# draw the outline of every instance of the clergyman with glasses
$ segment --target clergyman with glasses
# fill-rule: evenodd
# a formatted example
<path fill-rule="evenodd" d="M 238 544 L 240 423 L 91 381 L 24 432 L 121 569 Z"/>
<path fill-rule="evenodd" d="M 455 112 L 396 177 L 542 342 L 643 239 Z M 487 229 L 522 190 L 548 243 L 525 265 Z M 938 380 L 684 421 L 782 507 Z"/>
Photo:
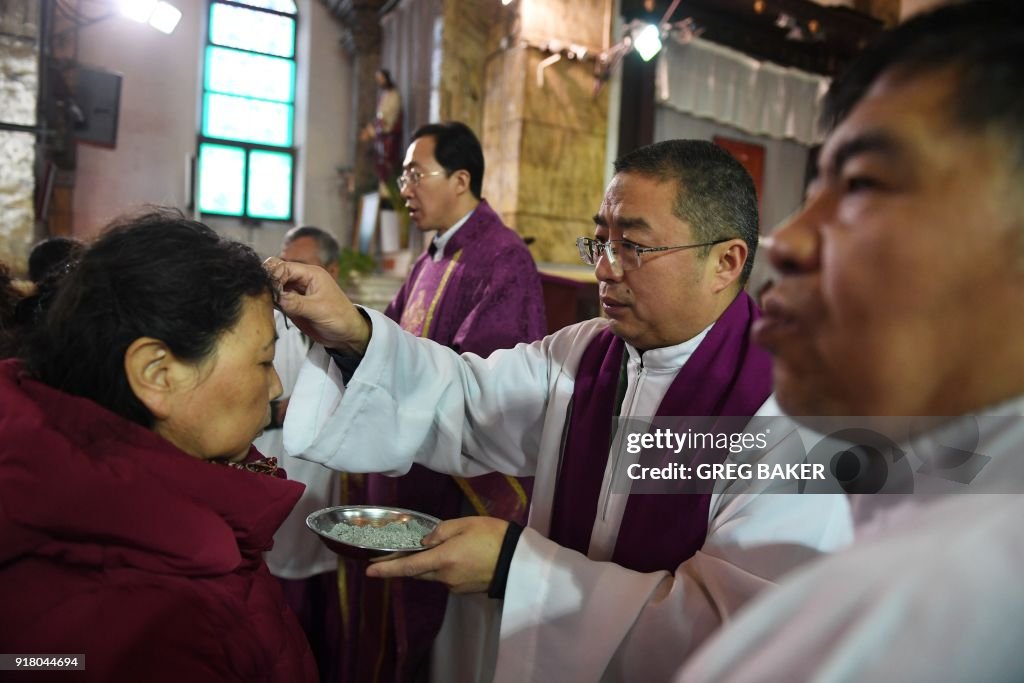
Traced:
<path fill-rule="evenodd" d="M 398 181 L 401 196 L 418 230 L 437 232 L 428 251 L 420 256 L 384 314 L 410 334 L 435 341 L 458 352 L 486 356 L 495 350 L 539 339 L 547 330 L 539 272 L 523 239 L 506 226 L 482 196 L 485 161 L 480 143 L 472 130 L 459 121 L 427 124 L 414 132 Z M 364 564 L 343 558 L 344 596 L 347 605 L 343 659 L 344 681 L 388 680 L 411 681 L 428 669 L 431 648 L 448 608 L 456 621 L 466 598 L 450 598 L 444 585 L 409 580 L 397 582 L 366 581 Z M 532 481 L 495 473 L 468 480 L 415 466 L 403 477 L 344 475 L 342 504 L 383 505 L 413 509 L 444 519 L 483 514 L 525 523 Z"/>
<path fill-rule="evenodd" d="M 454 592 L 486 592 L 501 618 L 463 641 L 484 644 L 480 680 L 589 681 L 665 680 L 732 613 L 793 566 L 850 541 L 849 507 L 841 496 L 735 495 L 729 484 L 706 495 L 638 495 L 613 490 L 612 479 L 631 457 L 612 436 L 613 416 L 746 416 L 780 414 L 771 393 L 771 363 L 767 354 L 750 343 L 748 330 L 760 313 L 743 289 L 759 236 L 754 184 L 742 166 L 725 151 L 706 141 L 672 140 L 642 148 L 620 158 L 595 220 L 594 237 L 577 240 L 583 261 L 595 266 L 604 316 L 562 329 L 538 342 L 495 353 L 486 359 L 423 343 L 374 312 L 357 309 L 317 273 L 291 264 L 269 263 L 283 290 L 281 307 L 346 365 L 357 365 L 337 410 L 324 419 L 291 422 L 285 428 L 318 434 L 328 466 L 346 470 L 404 472 L 415 462 L 464 477 L 493 471 L 536 477 L 529 525 L 524 529 L 503 519 L 478 517 L 446 521 L 423 541 L 431 549 L 369 566 L 372 577 L 412 576 L 445 584 Z M 322 354 L 324 374 L 307 376 L 307 391 L 328 405 L 338 394 L 329 354 Z"/>

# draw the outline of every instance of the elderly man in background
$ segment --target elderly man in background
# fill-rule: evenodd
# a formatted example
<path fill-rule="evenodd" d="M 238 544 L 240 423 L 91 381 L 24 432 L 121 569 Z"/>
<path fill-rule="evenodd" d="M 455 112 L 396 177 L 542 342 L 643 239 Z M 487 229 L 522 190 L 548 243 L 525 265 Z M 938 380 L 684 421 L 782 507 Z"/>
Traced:
<path fill-rule="evenodd" d="M 333 446 L 315 454 L 333 467 L 403 473 L 415 462 L 463 476 L 492 471 L 537 476 L 528 529 L 501 519 L 475 517 L 444 522 L 423 541 L 434 547 L 406 558 L 375 564 L 366 571 L 371 577 L 412 576 L 442 582 L 456 592 L 487 592 L 502 609 L 499 626 L 462 633 L 461 651 L 451 651 L 451 659 L 482 651 L 481 667 L 461 680 L 538 681 L 665 680 L 729 614 L 795 564 L 846 543 L 850 533 L 849 511 L 844 496 L 754 495 L 734 481 L 701 495 L 643 495 L 615 489 L 612 481 L 637 458 L 613 435 L 614 416 L 734 416 L 745 422 L 754 414 L 775 415 L 769 357 L 749 342 L 749 329 L 760 313 L 742 289 L 758 239 L 756 196 L 751 178 L 734 158 L 709 142 L 674 140 L 645 147 L 621 158 L 595 220 L 594 236 L 577 240 L 582 258 L 595 267 L 605 317 L 570 326 L 538 342 L 482 357 L 454 352 L 406 334 L 384 317 L 355 308 L 320 273 L 285 263 L 269 263 L 283 288 L 281 306 L 343 364 L 358 361 L 339 403 L 340 368 L 322 351 L 306 367 L 299 387 L 307 400 L 326 409 L 306 411 L 288 426 Z M 766 460 L 786 451 L 782 444 L 762 455 Z"/>
<path fill-rule="evenodd" d="M 980 0 L 944 7 L 912 19 L 870 48 L 832 89 L 827 101 L 832 130 L 821 154 L 820 171 L 801 213 L 774 235 L 769 251 L 780 276 L 765 298 L 765 316 L 754 337 L 775 355 L 775 381 L 780 403 L 791 415 L 932 416 L 899 444 L 913 470 L 913 495 L 855 495 L 857 542 L 850 550 L 810 565 L 751 607 L 699 655 L 679 679 L 686 682 L 1021 681 L 1023 676 L 1024 594 L 1019 581 L 1024 556 L 1024 315 L 1024 6 L 1016 0 Z M 945 494 L 921 495 L 921 489 L 937 490 L 943 483 Z"/>

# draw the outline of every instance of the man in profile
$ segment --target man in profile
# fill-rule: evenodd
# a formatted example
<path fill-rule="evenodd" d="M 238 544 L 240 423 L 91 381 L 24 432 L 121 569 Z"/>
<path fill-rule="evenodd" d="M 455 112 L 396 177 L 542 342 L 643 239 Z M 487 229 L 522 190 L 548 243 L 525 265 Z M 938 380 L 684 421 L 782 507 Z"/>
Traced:
<path fill-rule="evenodd" d="M 943 496 L 855 495 L 857 542 L 850 549 L 799 571 L 724 629 L 679 677 L 687 683 L 790 681 L 1020 681 L 1022 676 L 1021 644 L 1024 640 L 1024 593 L 1019 585 L 1024 549 L 1024 315 L 1024 3 L 1014 0 L 978 0 L 944 7 L 906 22 L 861 56 L 828 93 L 826 114 L 832 129 L 820 155 L 819 172 L 802 211 L 772 236 L 768 254 L 780 274 L 764 301 L 765 317 L 755 331 L 755 340 L 775 354 L 775 388 L 782 407 L 793 416 L 932 416 L 941 426 L 912 432 L 901 446 L 914 469 L 915 488 L 976 458 L 979 466 Z M 974 430 L 966 451 L 941 445 Z"/>

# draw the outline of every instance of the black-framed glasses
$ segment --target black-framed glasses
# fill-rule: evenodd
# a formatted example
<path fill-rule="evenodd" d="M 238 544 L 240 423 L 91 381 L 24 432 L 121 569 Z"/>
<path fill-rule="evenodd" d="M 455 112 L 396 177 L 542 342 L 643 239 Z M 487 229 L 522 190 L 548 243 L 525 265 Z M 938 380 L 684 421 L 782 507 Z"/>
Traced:
<path fill-rule="evenodd" d="M 416 187 L 423 178 L 446 174 L 446 171 L 442 170 L 425 173 L 414 168 L 404 170 L 402 174 L 398 176 L 397 182 L 400 190 L 404 190 L 408 186 Z"/>
<path fill-rule="evenodd" d="M 716 245 L 735 238 L 724 238 L 704 243 L 685 245 L 650 247 L 640 246 L 628 240 L 599 240 L 580 236 L 576 241 L 580 257 L 586 265 L 596 266 L 602 255 L 608 255 L 620 262 L 624 271 L 630 271 L 638 269 L 642 264 L 642 255 L 646 253 L 660 252 L 672 250 L 683 250 Z"/>

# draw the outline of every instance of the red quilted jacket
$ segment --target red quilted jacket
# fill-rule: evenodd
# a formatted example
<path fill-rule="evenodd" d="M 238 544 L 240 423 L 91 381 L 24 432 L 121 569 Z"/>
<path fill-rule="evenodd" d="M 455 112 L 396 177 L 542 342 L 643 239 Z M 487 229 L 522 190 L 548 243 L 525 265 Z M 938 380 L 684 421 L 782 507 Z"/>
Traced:
<path fill-rule="evenodd" d="M 270 548 L 273 534 L 301 495 L 301 484 L 193 459 L 152 432 L 128 422 L 88 400 L 70 396 L 28 378 L 17 361 L 0 361 L 0 653 L 85 654 L 85 672 L 3 672 L 3 680 L 184 682 L 314 682 L 318 677 L 306 639 L 262 560 L 262 552 Z"/>

